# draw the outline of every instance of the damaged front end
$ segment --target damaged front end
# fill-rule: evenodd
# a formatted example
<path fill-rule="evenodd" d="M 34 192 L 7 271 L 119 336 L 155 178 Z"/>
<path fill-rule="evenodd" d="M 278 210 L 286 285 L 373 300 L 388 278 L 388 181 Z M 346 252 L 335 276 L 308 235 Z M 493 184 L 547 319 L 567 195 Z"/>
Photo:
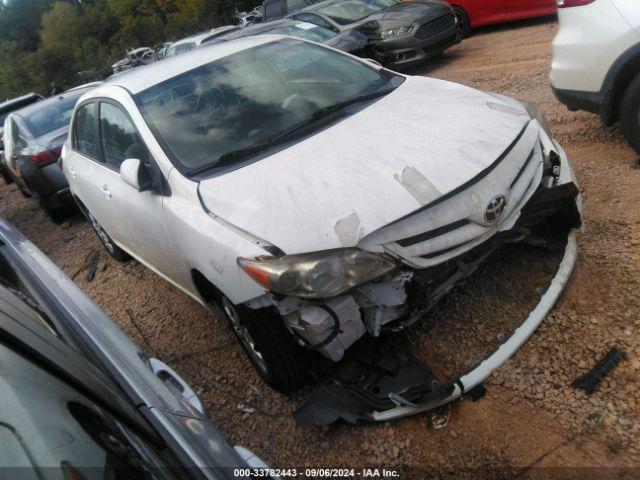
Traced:
<path fill-rule="evenodd" d="M 320 296 L 307 295 L 299 279 L 284 278 L 288 288 L 298 289 L 293 296 L 277 289 L 247 303 L 250 308 L 276 307 L 287 328 L 302 346 L 320 353 L 337 364 L 330 375 L 296 414 L 297 421 L 304 425 L 315 423 L 327 424 L 341 418 L 351 422 L 358 420 L 388 420 L 430 409 L 451 401 L 479 385 L 493 370 L 507 361 L 535 330 L 557 299 L 567 282 L 578 254 L 573 231 L 581 226 L 581 204 L 578 186 L 563 149 L 543 133 L 537 121 L 531 120 L 500 158 L 478 178 L 363 239 L 356 249 L 345 249 L 347 259 L 335 268 L 351 279 L 336 287 L 327 272 L 318 271 L 319 284 L 334 288 L 332 295 Z M 368 334 L 368 338 L 377 339 L 385 332 L 397 332 L 420 320 L 449 291 L 475 272 L 484 261 L 504 244 L 517 242 L 564 250 L 564 256 L 554 278 L 534 309 L 524 321 L 499 347 L 471 370 L 451 381 L 441 383 L 428 367 L 406 352 L 387 342 L 360 339 Z M 416 193 L 415 172 L 405 170 L 401 178 L 410 193 Z M 251 274 L 251 261 L 241 266 L 256 280 L 265 285 L 264 269 Z M 424 225 L 440 225 L 425 232 Z M 362 251 L 362 258 L 355 258 L 353 251 Z M 282 275 L 270 276 L 281 281 Z M 305 272 L 313 272 L 312 264 Z M 370 281 L 357 281 L 369 277 Z"/>

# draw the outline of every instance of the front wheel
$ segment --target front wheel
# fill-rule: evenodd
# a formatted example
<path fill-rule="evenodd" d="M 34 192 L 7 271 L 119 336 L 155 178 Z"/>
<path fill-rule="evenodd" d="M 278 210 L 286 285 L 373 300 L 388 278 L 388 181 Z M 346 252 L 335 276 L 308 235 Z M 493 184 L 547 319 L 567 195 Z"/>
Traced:
<path fill-rule="evenodd" d="M 470 21 L 468 15 L 465 10 L 457 6 L 453 6 L 458 21 L 462 37 L 465 38 L 469 37 L 472 33 Z"/>
<path fill-rule="evenodd" d="M 259 310 L 253 310 L 241 305 L 233 305 L 231 301 L 222 295 L 219 304 L 256 371 L 265 382 L 274 389 L 284 393 L 290 392 L 302 384 L 306 377 L 310 364 L 310 352 L 306 351 L 295 342 L 277 312 L 271 309 L 264 308 Z"/>
<path fill-rule="evenodd" d="M 129 254 L 116 245 L 111 238 L 94 217 L 88 210 L 82 209 L 99 239 L 111 257 L 120 262 L 126 262 L 131 258 Z"/>
<path fill-rule="evenodd" d="M 640 154 L 640 75 L 637 75 L 628 86 L 622 98 L 620 105 L 620 121 L 624 137 L 635 151 Z"/>

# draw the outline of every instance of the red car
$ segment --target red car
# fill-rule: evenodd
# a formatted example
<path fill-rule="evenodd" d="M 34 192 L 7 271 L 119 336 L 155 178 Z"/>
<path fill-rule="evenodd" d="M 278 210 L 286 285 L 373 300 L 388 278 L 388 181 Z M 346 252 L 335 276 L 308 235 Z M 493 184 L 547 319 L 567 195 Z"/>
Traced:
<path fill-rule="evenodd" d="M 471 34 L 473 28 L 486 25 L 501 23 L 529 18 L 555 15 L 557 10 L 556 0 L 453 0 L 449 2 L 454 8 L 458 15 L 462 30 L 463 36 L 467 36 Z"/>

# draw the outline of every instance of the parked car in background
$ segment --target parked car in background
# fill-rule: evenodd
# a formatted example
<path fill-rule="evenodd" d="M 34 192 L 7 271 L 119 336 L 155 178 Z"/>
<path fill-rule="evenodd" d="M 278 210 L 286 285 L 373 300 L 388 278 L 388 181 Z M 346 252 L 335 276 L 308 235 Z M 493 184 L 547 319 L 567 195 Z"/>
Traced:
<path fill-rule="evenodd" d="M 638 2 L 631 0 L 564 0 L 558 3 L 559 29 L 553 41 L 553 56 L 550 77 L 552 88 L 558 100 L 573 110 L 584 110 L 598 114 L 606 126 L 610 125 L 619 120 L 625 137 L 632 147 L 640 154 L 640 10 Z"/>
<path fill-rule="evenodd" d="M 166 53 L 173 43 L 174 42 L 163 42 L 163 43 L 154 47 L 154 49 L 157 59 L 161 59 L 166 57 Z"/>
<path fill-rule="evenodd" d="M 320 0 L 265 0 L 262 5 L 262 22 L 269 22 L 283 18 L 304 8 L 319 2 Z"/>
<path fill-rule="evenodd" d="M 221 37 L 218 37 L 219 41 L 226 41 L 244 37 L 259 35 L 284 35 L 296 37 L 324 44 L 352 54 L 362 56 L 369 42 L 367 37 L 362 33 L 356 30 L 347 31 L 339 33 L 323 27 L 305 22 L 291 19 L 283 19 L 251 26 Z"/>
<path fill-rule="evenodd" d="M 153 62 L 157 60 L 156 53 L 154 50 L 148 47 L 140 47 L 126 53 L 125 57 L 111 66 L 113 73 L 117 74 L 135 67 Z"/>
<path fill-rule="evenodd" d="M 503 23 L 531 18 L 541 17 L 555 15 L 557 10 L 556 5 L 556 0 L 451 0 L 450 2 L 457 14 L 462 32 L 464 37 L 469 36 L 475 28 L 487 25 Z"/>
<path fill-rule="evenodd" d="M 34 196 L 48 215 L 55 221 L 60 220 L 65 208 L 73 205 L 73 201 L 69 193 L 67 181 L 57 163 L 60 156 L 61 148 L 67 137 L 71 115 L 78 99 L 85 93 L 95 87 L 95 83 L 86 87 L 78 87 L 23 108 L 8 115 L 4 122 L 5 136 L 5 159 L 8 171 L 24 196 Z"/>
<path fill-rule="evenodd" d="M 535 329 L 567 281 L 576 254 L 571 230 L 581 224 L 579 192 L 567 156 L 551 135 L 545 117 L 535 105 L 432 78 L 402 75 L 336 50 L 292 37 L 255 36 L 203 47 L 176 58 L 121 75 L 83 96 L 77 105 L 61 161 L 73 195 L 109 253 L 119 261 L 132 256 L 229 322 L 260 376 L 274 388 L 289 392 L 302 382 L 318 353 L 336 363 L 360 337 L 401 330 L 419 320 L 455 285 L 474 272 L 489 255 L 504 244 L 553 235 L 554 243 L 567 245 L 568 257 L 545 302 L 497 353 L 460 381 L 434 394 L 441 403 L 474 387 L 513 354 Z"/>
<path fill-rule="evenodd" d="M 13 180 L 7 170 L 4 155 L 4 144 L 3 140 L 4 132 L 4 122 L 7 116 L 12 112 L 43 99 L 43 96 L 32 92 L 23 96 L 8 100 L 0 103 L 0 174 L 6 183 L 11 183 Z"/>
<path fill-rule="evenodd" d="M 267 466 L 246 448 L 231 446 L 210 421 L 197 395 L 177 373 L 157 358 L 149 358 L 121 331 L 119 327 L 34 245 L 4 220 L 0 219 L 0 428 L 1 435 L 0 464 L 8 478 L 127 478 L 131 479 L 238 478 L 236 468 Z"/>
<path fill-rule="evenodd" d="M 254 24 L 263 22 L 262 6 L 257 6 L 249 12 L 241 12 L 237 14 L 238 24 L 239 27 L 244 28 L 250 26 Z"/>
<path fill-rule="evenodd" d="M 235 31 L 240 30 L 239 26 L 228 25 L 216 28 L 184 38 L 175 42 L 169 47 L 167 49 L 163 57 L 166 58 L 185 53 L 199 46 L 205 42 L 211 41 L 219 37 Z"/>
<path fill-rule="evenodd" d="M 288 16 L 291 18 L 323 26 L 337 32 L 359 31 L 368 36 L 372 47 L 373 58 L 385 66 L 396 68 L 412 66 L 439 54 L 449 47 L 461 41 L 461 35 L 453 8 L 440 0 L 411 0 L 402 2 L 398 0 L 325 0 Z"/>

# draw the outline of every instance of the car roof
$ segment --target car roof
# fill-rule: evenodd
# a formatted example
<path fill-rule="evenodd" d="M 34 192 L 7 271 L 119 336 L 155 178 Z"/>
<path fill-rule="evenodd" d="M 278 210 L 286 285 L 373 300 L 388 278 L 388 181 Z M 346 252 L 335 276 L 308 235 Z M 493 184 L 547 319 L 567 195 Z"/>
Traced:
<path fill-rule="evenodd" d="M 42 99 L 42 96 L 33 92 L 28 93 L 22 96 L 7 100 L 1 103 L 0 104 L 0 113 L 3 113 L 7 111 L 11 111 L 12 109 L 11 107 L 22 102 L 26 100 L 33 99 Z"/>
<path fill-rule="evenodd" d="M 14 115 L 24 118 L 44 108 L 46 108 L 54 104 L 59 101 L 65 100 L 71 97 L 79 97 L 93 88 L 96 88 L 93 86 L 89 86 L 85 87 L 78 87 L 47 98 L 41 101 L 29 105 L 15 112 Z"/>
<path fill-rule="evenodd" d="M 207 44 L 180 55 L 173 56 L 150 64 L 141 66 L 108 79 L 105 85 L 114 85 L 125 89 L 133 95 L 179 75 L 214 61 L 244 50 L 270 42 L 276 39 L 285 39 L 289 37 L 275 36 L 250 36 L 232 40 L 227 42 Z"/>

